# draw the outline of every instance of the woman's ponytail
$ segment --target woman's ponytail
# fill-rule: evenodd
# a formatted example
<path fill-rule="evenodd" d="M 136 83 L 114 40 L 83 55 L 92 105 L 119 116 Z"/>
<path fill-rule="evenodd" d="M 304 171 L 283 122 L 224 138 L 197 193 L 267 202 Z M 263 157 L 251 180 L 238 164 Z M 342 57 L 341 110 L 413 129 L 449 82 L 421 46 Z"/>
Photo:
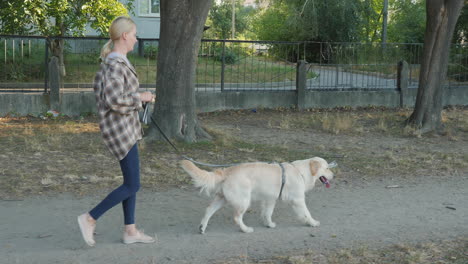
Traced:
<path fill-rule="evenodd" d="M 111 52 L 112 48 L 111 46 L 113 43 L 112 39 L 109 39 L 103 46 L 101 50 L 101 52 L 100 57 L 102 61 L 104 61 L 108 54 Z"/>

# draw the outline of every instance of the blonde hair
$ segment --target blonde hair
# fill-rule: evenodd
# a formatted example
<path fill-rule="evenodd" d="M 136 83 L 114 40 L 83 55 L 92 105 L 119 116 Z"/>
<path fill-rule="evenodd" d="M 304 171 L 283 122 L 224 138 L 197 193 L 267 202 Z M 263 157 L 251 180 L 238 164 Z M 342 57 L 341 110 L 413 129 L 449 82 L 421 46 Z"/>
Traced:
<path fill-rule="evenodd" d="M 103 61 L 111 51 L 113 46 L 114 41 L 119 39 L 124 32 L 130 32 L 136 25 L 134 21 L 129 17 L 125 16 L 120 16 L 116 18 L 112 21 L 112 22 L 109 29 L 109 36 L 110 38 L 108 42 L 102 47 L 100 56 Z"/>

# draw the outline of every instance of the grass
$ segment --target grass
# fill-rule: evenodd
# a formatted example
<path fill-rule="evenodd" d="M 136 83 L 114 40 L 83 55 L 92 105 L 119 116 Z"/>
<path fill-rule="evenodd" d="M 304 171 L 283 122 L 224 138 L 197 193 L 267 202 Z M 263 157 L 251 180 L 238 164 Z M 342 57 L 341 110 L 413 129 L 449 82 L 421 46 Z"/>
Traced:
<path fill-rule="evenodd" d="M 396 110 L 376 108 L 358 109 L 346 109 L 298 111 L 291 109 L 259 109 L 255 112 L 244 110 L 200 114 L 199 118 L 214 140 L 189 144 L 177 143 L 178 148 L 185 154 L 202 162 L 220 164 L 255 161 L 289 161 L 317 156 L 337 160 L 340 165 L 335 172 L 344 175 L 349 182 L 354 176 L 358 180 L 401 177 L 411 178 L 418 175 L 456 176 L 465 173 L 468 167 L 468 153 L 465 147 L 468 135 L 467 109 L 457 108 L 444 110 L 443 117 L 447 132 L 443 135 L 414 135 L 402 125 L 410 113 L 406 108 Z M 2 147 L 0 177 L 0 198 L 50 193 L 70 192 L 83 194 L 101 189 L 110 189 L 120 183 L 121 175 L 117 161 L 110 155 L 102 142 L 96 118 L 92 116 L 48 118 L 7 116 L 0 119 L 0 143 Z M 156 189 L 191 184 L 190 179 L 177 165 L 178 157 L 166 142 L 151 142 L 141 141 L 140 146 L 142 170 L 145 175 L 142 179 L 143 187 Z"/>
<path fill-rule="evenodd" d="M 434 134 L 422 136 L 414 133 L 414 129 L 405 126 L 405 121 L 412 112 L 408 109 L 387 109 L 374 107 L 361 109 L 334 109 L 330 110 L 318 109 L 300 112 L 288 109 L 278 109 L 274 111 L 266 109 L 258 109 L 254 115 L 249 111 L 238 111 L 234 117 L 229 113 L 218 113 L 219 118 L 238 127 L 247 123 L 252 126 L 263 127 L 262 133 L 266 131 L 278 131 L 269 138 L 280 141 L 279 145 L 288 146 L 289 151 L 300 150 L 329 159 L 337 159 L 340 164 L 338 170 L 349 177 L 353 175 L 368 179 L 401 177 L 410 178 L 416 175 L 457 175 L 468 168 L 468 153 L 462 149 L 468 139 L 467 135 L 468 127 L 467 118 L 463 115 L 467 113 L 466 109 L 446 109 L 443 113 L 443 121 L 446 128 L 443 135 Z M 261 142 L 261 137 L 252 137 L 252 142 Z M 293 139 L 297 133 L 301 134 L 301 140 Z M 303 139 L 309 132 L 311 140 Z M 270 144 L 265 139 L 264 144 Z"/>
<path fill-rule="evenodd" d="M 346 108 L 324 109 L 308 109 L 303 113 L 286 112 L 282 114 L 280 119 L 269 119 L 269 127 L 305 129 L 318 129 L 322 131 L 334 134 L 352 134 L 379 133 L 402 136 L 414 136 L 414 130 L 410 127 L 405 127 L 405 121 L 412 113 L 412 109 L 388 109 L 381 107 L 371 107 L 361 108 L 356 112 L 354 108 Z M 456 107 L 447 109 L 442 112 L 442 121 L 445 127 L 445 133 L 450 136 L 454 133 L 468 132 L 468 119 L 463 117 L 464 110 L 459 112 Z M 456 138 L 451 139 L 456 140 Z"/>
<path fill-rule="evenodd" d="M 386 263 L 411 264 L 463 264 L 468 263 L 468 239 L 462 237 L 454 240 L 436 241 L 428 243 L 410 244 L 398 244 L 380 248 L 372 248 L 366 245 L 362 245 L 350 248 L 319 251 L 311 251 L 301 254 L 290 256 L 279 256 L 269 259 L 251 259 L 247 257 L 240 257 L 236 259 L 224 260 L 215 263 L 222 264 L 252 264 L 256 263 L 269 264 L 340 264 L 344 263 L 349 264 L 372 264 L 377 263 L 382 264 Z"/>
<path fill-rule="evenodd" d="M 121 182 L 121 175 L 118 163 L 108 152 L 103 144 L 95 117 L 77 118 L 63 117 L 43 120 L 36 117 L 5 117 L 0 119 L 0 142 L 3 150 L 0 156 L 1 163 L 5 164 L 0 171 L 2 182 L 0 188 L 0 197 L 18 197 L 37 194 L 71 192 L 78 194 L 84 194 L 101 189 L 112 188 Z M 211 163 L 231 163 L 255 160 L 256 153 L 261 152 L 265 160 L 275 159 L 278 152 L 282 152 L 282 148 L 244 142 L 218 134 L 214 142 L 202 142 L 191 144 L 178 143 L 178 147 L 189 156 L 196 156 L 201 161 Z M 148 177 L 143 177 L 142 184 L 147 187 L 153 188 L 176 186 L 190 184 L 190 179 L 177 165 L 178 157 L 165 142 L 157 142 L 153 143 L 141 142 L 140 148 L 142 163 L 142 171 Z M 283 157 L 284 159 L 306 157 L 306 153 L 294 151 Z M 211 134 L 216 135 L 216 131 L 212 130 Z"/>
<path fill-rule="evenodd" d="M 265 57 L 260 56 L 245 57 L 235 63 L 226 65 L 224 79 L 226 83 L 266 83 L 273 82 L 294 81 L 296 77 L 296 65 L 275 61 Z M 65 54 L 64 58 L 66 67 L 67 74 L 64 79 L 65 83 L 92 83 L 96 72 L 99 68 L 99 56 L 96 52 L 95 54 Z M 7 70 L 1 78 L 8 82 L 42 82 L 45 74 L 44 67 L 44 57 L 39 55 L 25 58 L 16 62 L 7 64 Z M 199 57 L 196 78 L 196 83 L 220 83 L 221 77 L 221 62 L 217 61 L 212 58 Z M 129 55 L 129 59 L 135 67 L 138 74 L 140 83 L 156 83 L 157 62 L 156 60 L 133 55 Z M 309 78 L 315 77 L 315 73 L 311 72 L 307 74 Z"/>
<path fill-rule="evenodd" d="M 266 57 L 258 56 L 253 56 L 251 57 L 246 57 L 241 59 L 234 64 L 227 64 L 224 70 L 225 72 L 224 77 L 226 83 L 264 83 L 273 82 L 294 81 L 296 78 L 296 64 L 292 63 L 286 63 L 272 60 Z M 213 60 L 209 58 L 199 58 L 197 70 L 197 83 L 219 83 L 221 76 L 221 62 Z M 308 72 L 308 78 L 312 78 L 317 75 L 312 72 Z"/>

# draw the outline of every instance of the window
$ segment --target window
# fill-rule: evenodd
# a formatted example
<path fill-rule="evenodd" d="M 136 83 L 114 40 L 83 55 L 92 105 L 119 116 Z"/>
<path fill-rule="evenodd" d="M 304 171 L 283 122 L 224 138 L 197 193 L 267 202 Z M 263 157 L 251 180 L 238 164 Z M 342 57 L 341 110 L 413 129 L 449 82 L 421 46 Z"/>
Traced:
<path fill-rule="evenodd" d="M 139 0 L 139 15 L 142 16 L 152 16 L 159 17 L 160 15 L 160 1 L 158 0 Z"/>

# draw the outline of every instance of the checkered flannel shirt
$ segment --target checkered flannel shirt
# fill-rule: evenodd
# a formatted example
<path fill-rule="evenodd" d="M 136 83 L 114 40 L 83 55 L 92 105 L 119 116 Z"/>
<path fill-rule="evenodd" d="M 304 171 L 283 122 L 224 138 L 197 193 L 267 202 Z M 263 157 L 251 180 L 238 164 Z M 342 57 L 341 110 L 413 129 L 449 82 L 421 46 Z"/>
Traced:
<path fill-rule="evenodd" d="M 114 156 L 121 160 L 127 155 L 130 150 L 142 136 L 142 131 L 139 119 L 138 111 L 142 109 L 142 103 L 138 91 L 139 87 L 139 83 L 135 69 L 130 65 L 121 57 L 107 58 L 101 65 L 99 70 L 96 74 L 94 82 L 94 90 L 96 99 L 100 130 L 105 144 Z"/>

